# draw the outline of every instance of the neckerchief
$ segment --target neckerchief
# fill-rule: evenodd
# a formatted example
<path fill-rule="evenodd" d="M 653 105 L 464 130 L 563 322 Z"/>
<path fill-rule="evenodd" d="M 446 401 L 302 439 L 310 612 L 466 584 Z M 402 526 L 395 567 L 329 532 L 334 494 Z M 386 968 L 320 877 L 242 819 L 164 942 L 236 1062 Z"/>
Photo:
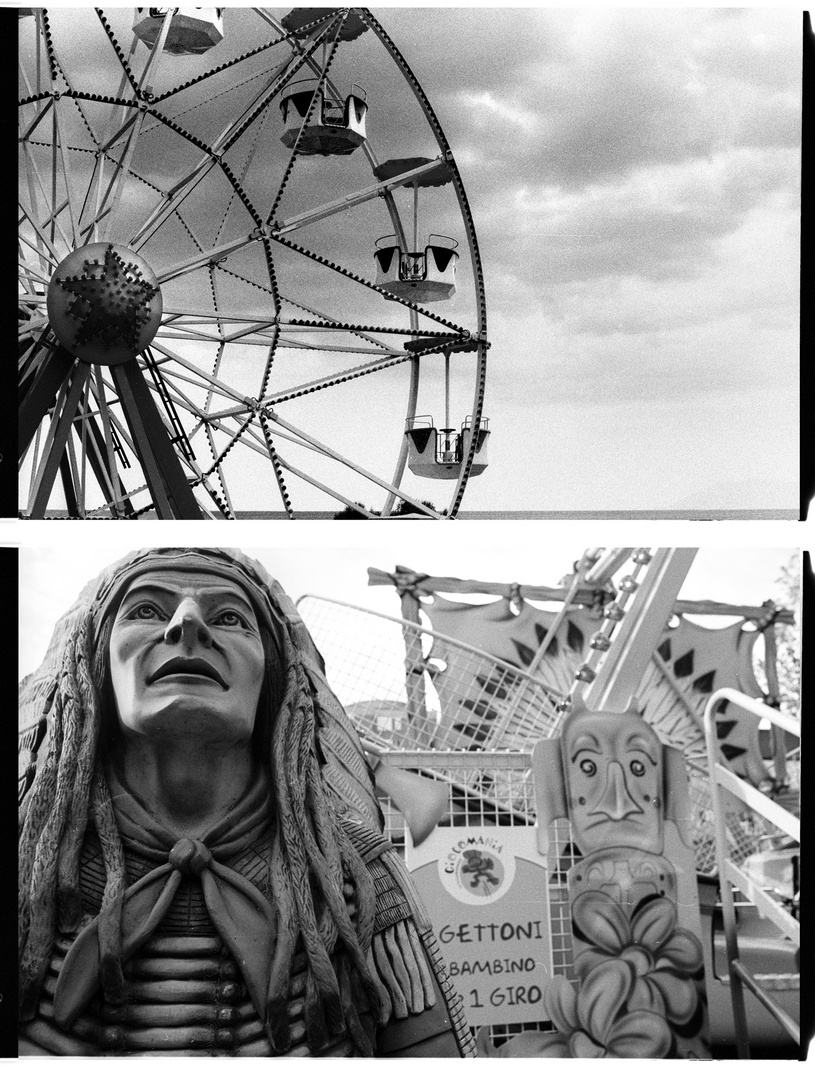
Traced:
<path fill-rule="evenodd" d="M 170 906 L 184 875 L 200 877 L 206 908 L 216 930 L 239 967 L 258 1015 L 265 1021 L 267 988 L 275 930 L 275 914 L 267 898 L 245 877 L 223 864 L 259 840 L 271 822 L 271 794 L 267 775 L 260 769 L 246 793 L 218 824 L 199 837 L 178 836 L 161 823 L 109 769 L 108 780 L 119 831 L 125 848 L 161 863 L 125 891 L 121 915 L 121 961 L 126 962 L 154 934 Z M 54 993 L 54 1017 L 58 1023 L 67 1028 L 80 1016 L 100 987 L 99 952 L 99 915 L 77 937 L 67 953 Z"/>

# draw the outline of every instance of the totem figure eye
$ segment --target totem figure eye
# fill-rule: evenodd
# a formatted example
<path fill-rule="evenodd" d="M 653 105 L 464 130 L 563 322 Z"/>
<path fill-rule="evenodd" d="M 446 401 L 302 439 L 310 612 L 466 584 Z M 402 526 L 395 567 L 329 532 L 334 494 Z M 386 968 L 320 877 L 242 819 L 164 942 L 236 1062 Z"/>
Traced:
<path fill-rule="evenodd" d="M 597 771 L 597 766 L 591 759 L 583 759 L 579 764 L 580 770 L 586 775 L 591 777 L 595 775 Z"/>

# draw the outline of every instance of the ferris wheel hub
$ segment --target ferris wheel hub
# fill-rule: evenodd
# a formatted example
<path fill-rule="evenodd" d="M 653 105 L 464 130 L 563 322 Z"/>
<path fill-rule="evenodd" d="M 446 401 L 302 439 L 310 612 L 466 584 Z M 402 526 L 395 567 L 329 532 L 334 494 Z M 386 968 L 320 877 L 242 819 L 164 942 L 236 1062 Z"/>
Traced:
<path fill-rule="evenodd" d="M 86 362 L 106 366 L 115 366 L 132 360 L 151 343 L 159 327 L 163 310 L 161 291 L 154 272 L 141 256 L 122 245 L 102 242 L 86 245 L 70 253 L 59 265 L 53 275 L 47 292 L 47 308 L 51 327 L 62 345 L 75 356 Z"/>

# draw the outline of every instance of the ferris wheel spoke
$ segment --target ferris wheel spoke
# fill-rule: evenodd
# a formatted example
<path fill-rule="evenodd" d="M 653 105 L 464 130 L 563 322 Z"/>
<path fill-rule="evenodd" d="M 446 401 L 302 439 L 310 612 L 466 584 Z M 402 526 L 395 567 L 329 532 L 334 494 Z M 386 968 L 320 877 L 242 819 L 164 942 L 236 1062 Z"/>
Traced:
<path fill-rule="evenodd" d="M 72 426 L 90 371 L 89 365 L 78 364 L 72 370 L 61 389 L 41 457 L 34 484 L 34 498 L 30 508 L 30 515 L 35 518 L 44 518 L 47 505 Z"/>
<path fill-rule="evenodd" d="M 57 184 L 61 172 L 65 188 L 66 200 L 73 243 L 69 243 L 60 225 L 59 227 L 61 236 L 69 249 L 76 244 L 76 225 L 70 200 L 70 193 L 72 188 L 69 168 L 65 154 L 65 144 L 60 119 L 61 103 L 59 99 L 58 78 L 61 70 L 55 55 L 51 49 L 52 61 L 49 65 L 49 73 L 51 90 L 54 97 L 54 104 L 51 110 L 52 126 L 52 167 L 51 171 L 52 181 L 50 206 L 52 211 L 48 222 L 53 242 L 55 222 L 58 226 L 57 191 Z M 32 155 L 31 159 L 32 165 L 36 166 Z M 46 20 L 44 15 L 44 25 L 46 25 Z"/>
<path fill-rule="evenodd" d="M 212 394 L 212 380 L 203 376 L 194 378 L 184 372 L 175 370 L 169 378 L 169 383 L 181 400 L 176 401 L 176 404 L 180 404 L 187 409 L 190 413 L 199 423 L 205 421 L 206 415 L 199 406 L 195 405 L 192 400 L 185 395 L 178 384 L 183 383 L 199 391 L 203 391 L 208 394 Z M 243 404 L 235 410 L 234 415 L 238 415 L 248 410 L 247 404 Z M 156 361 L 157 366 L 161 367 L 167 361 Z M 236 400 L 235 393 L 229 393 L 230 400 Z M 153 342 L 154 348 L 157 342 Z"/>
<path fill-rule="evenodd" d="M 70 439 L 68 445 L 70 460 L 64 454 L 59 463 L 59 471 L 66 503 L 67 516 L 74 518 L 80 517 L 81 496 L 77 494 L 75 479 L 75 463 Z"/>
<path fill-rule="evenodd" d="M 344 465 L 351 470 L 382 488 L 393 493 L 398 497 L 410 499 L 405 494 L 360 465 L 326 445 L 315 437 L 300 429 L 284 419 L 270 408 L 265 408 L 263 413 L 280 428 L 304 441 L 312 449 Z M 429 516 L 441 517 L 434 511 Z"/>
<path fill-rule="evenodd" d="M 108 413 L 117 456 L 121 461 L 123 468 L 129 468 L 131 464 L 125 451 L 129 451 L 136 459 L 138 455 L 133 435 L 128 429 L 125 422 L 111 409 Z M 103 379 L 103 385 L 112 393 L 110 405 L 121 405 L 112 379 L 109 384 Z M 112 469 L 115 473 L 115 463 Z"/>
<path fill-rule="evenodd" d="M 361 377 L 378 373 L 413 358 L 409 355 L 395 357 L 391 354 L 385 359 L 340 372 L 333 376 L 323 378 L 278 391 L 261 399 L 258 403 L 262 408 L 309 395 Z M 243 404 L 239 407 L 226 409 L 208 413 L 206 417 L 206 422 L 237 416 L 246 411 L 247 406 Z"/>
<path fill-rule="evenodd" d="M 316 253 L 290 240 L 284 236 L 273 236 L 276 242 L 364 286 L 373 292 L 380 294 L 389 300 L 400 304 L 413 311 L 452 329 L 457 333 L 467 337 L 468 331 L 462 327 L 425 308 L 399 297 L 374 283 L 352 272 Z"/>
<path fill-rule="evenodd" d="M 305 66 L 309 68 L 315 77 L 319 77 L 321 70 L 321 66 L 313 57 L 313 49 L 304 54 L 304 48 L 297 39 L 288 33 L 282 23 L 272 15 L 263 9 L 255 9 L 256 13 L 260 15 L 266 22 L 281 34 L 285 35 L 291 46 L 295 55 L 304 56 Z M 340 95 L 337 86 L 330 77 L 326 77 L 325 84 L 329 90 L 337 99 Z M 304 26 L 299 29 L 301 33 L 305 32 L 310 29 L 316 29 L 324 22 L 324 18 L 315 20 L 309 27 Z M 367 142 L 362 145 L 367 157 L 372 158 Z"/>
<path fill-rule="evenodd" d="M 329 54 L 323 56 L 323 62 L 312 97 L 292 146 L 289 160 L 283 174 L 283 178 L 274 199 L 269 212 L 265 219 L 267 224 L 275 220 L 276 213 L 293 170 L 303 136 L 318 105 L 329 70 L 334 60 L 339 42 L 339 36 L 348 13 L 347 11 L 338 18 L 335 30 L 333 19 L 323 36 L 323 40 L 327 42 L 328 28 L 333 29 L 334 33 Z"/>
<path fill-rule="evenodd" d="M 187 519 L 201 519 L 201 511 L 193 495 L 179 460 L 137 361 L 130 362 L 111 368 L 111 373 L 128 426 L 134 434 L 135 442 L 151 495 L 156 504 L 160 517 L 181 517 Z"/>
<path fill-rule="evenodd" d="M 20 259 L 27 265 L 30 272 L 35 272 L 28 261 L 31 256 L 26 256 L 26 248 L 33 254 L 41 272 L 50 276 L 51 271 L 57 264 L 59 260 L 42 232 L 35 232 L 36 244 L 30 237 L 26 236 L 22 228 L 29 215 L 20 202 L 21 213 L 18 219 L 18 247 Z M 26 168 L 28 192 L 31 205 L 31 214 L 38 216 L 38 201 L 33 178 L 30 171 Z"/>
<path fill-rule="evenodd" d="M 349 508 L 356 510 L 368 519 L 376 519 L 382 515 L 370 512 L 362 505 L 348 498 L 306 472 L 296 467 L 282 458 L 278 458 L 281 466 L 313 487 L 337 499 Z M 385 488 L 394 502 L 398 498 L 406 502 L 411 503 L 411 497 L 397 487 L 387 484 L 375 478 L 367 477 L 375 483 Z M 438 518 L 442 516 L 427 508 L 427 516 Z M 348 466 L 356 471 L 352 465 Z M 311 449 L 316 449 L 312 445 Z"/>
<path fill-rule="evenodd" d="M 339 322 L 329 315 L 311 306 L 297 302 L 287 297 L 281 297 L 282 301 L 309 313 L 319 319 L 321 323 L 312 324 L 318 326 L 328 324 L 336 328 L 345 330 L 379 347 L 386 348 L 385 344 L 370 334 L 375 333 L 392 333 L 410 335 L 414 334 L 414 328 L 404 331 L 386 327 L 373 327 Z M 281 326 L 288 328 L 292 326 L 309 325 L 308 320 L 289 319 L 287 323 L 281 322 Z M 415 312 L 410 312 L 411 321 L 415 321 Z"/>
<path fill-rule="evenodd" d="M 42 102 L 42 107 L 37 110 L 35 116 L 30 122 L 28 127 L 20 133 L 19 140 L 21 144 L 25 145 L 30 139 L 36 129 L 49 113 L 50 109 L 54 107 L 54 97 L 49 94 L 47 98 Z"/>
<path fill-rule="evenodd" d="M 19 402 L 24 400 L 37 372 L 50 354 L 51 349 L 44 344 L 48 332 L 47 329 L 32 338 L 31 343 L 28 348 L 22 351 L 18 359 L 18 378 L 19 382 L 18 395 Z"/>
<path fill-rule="evenodd" d="M 88 440 L 89 426 L 89 388 L 91 380 L 89 377 L 83 388 L 82 398 L 74 420 L 75 437 L 66 439 L 66 450 L 61 463 L 61 470 L 63 474 L 63 488 L 65 488 L 67 476 L 70 480 L 75 506 L 74 516 L 80 516 L 86 510 L 86 493 L 87 467 L 89 452 Z M 78 436 L 79 446 L 74 446 Z"/>
<path fill-rule="evenodd" d="M 280 466 L 318 490 L 343 503 L 347 508 L 356 510 L 368 519 L 375 519 L 378 515 L 370 512 L 361 505 L 348 498 L 335 489 L 304 472 L 278 456 Z"/>
<path fill-rule="evenodd" d="M 231 312 L 225 315 L 216 300 L 214 310 L 196 309 L 189 307 L 181 308 L 175 305 L 164 309 L 162 320 L 163 330 L 193 328 L 198 325 L 207 325 L 215 321 L 223 332 L 223 325 L 251 323 L 260 327 L 277 325 L 275 317 L 271 318 L 256 312 Z"/>
<path fill-rule="evenodd" d="M 266 42 L 247 52 L 219 66 L 209 70 L 194 78 L 157 96 L 153 100 L 153 104 L 158 105 L 181 92 L 188 90 L 193 86 L 220 74 L 226 70 L 282 43 L 285 39 L 279 38 L 275 40 Z"/>
<path fill-rule="evenodd" d="M 101 420 L 101 432 L 98 423 L 91 417 L 89 421 L 98 455 L 98 461 L 93 466 L 104 497 L 116 512 L 128 516 L 132 513 L 133 507 L 129 499 L 125 498 L 116 465 L 117 443 L 114 438 L 113 423 L 107 400 L 101 369 L 97 367 L 94 373 L 93 393 L 97 403 L 99 420 Z M 124 456 L 119 442 L 120 453 Z"/>
<path fill-rule="evenodd" d="M 302 213 L 281 222 L 274 222 L 271 236 L 275 239 L 343 212 L 382 196 L 386 192 L 410 182 L 437 167 L 445 160 L 440 157 L 394 178 L 378 182 L 357 192 L 344 196 L 324 205 Z"/>
<path fill-rule="evenodd" d="M 48 319 L 46 315 L 38 318 L 33 318 L 27 321 L 18 329 L 18 339 L 21 340 L 30 335 L 31 331 L 39 329 L 48 324 Z"/>
<path fill-rule="evenodd" d="M 107 219 L 103 228 L 99 234 L 99 239 L 103 241 L 107 240 L 114 225 L 119 206 L 124 193 L 124 188 L 136 150 L 146 115 L 145 111 L 140 111 L 131 131 L 128 135 L 126 144 L 121 156 L 114 167 L 113 174 L 101 204 L 101 211 L 107 211 Z M 95 235 L 100 216 L 100 210 L 98 210 L 92 223 Z"/>
<path fill-rule="evenodd" d="M 50 283 L 50 278 L 41 273 L 26 262 L 21 262 L 18 267 L 19 276 L 30 282 L 34 282 L 42 284 L 46 286 Z M 56 265 L 52 258 L 52 265 Z M 34 294 L 39 298 L 41 294 Z M 31 248 L 35 247 L 32 243 Z"/>
<path fill-rule="evenodd" d="M 217 164 L 213 157 L 206 155 L 193 170 L 186 174 L 182 181 L 176 184 L 155 204 L 142 225 L 133 233 L 127 245 L 137 252 L 150 240 L 158 229 L 175 213 L 196 187 Z"/>
<path fill-rule="evenodd" d="M 57 228 L 66 250 L 71 248 L 70 242 L 64 232 L 54 210 L 51 194 L 47 193 L 39 170 L 33 159 L 29 156 L 28 160 L 31 170 L 30 174 L 32 181 L 36 179 L 43 201 L 51 210 L 45 220 L 43 226 L 50 226 L 51 231 Z M 54 246 L 54 236 L 49 237 L 42 227 L 35 221 L 33 216 L 37 211 L 39 203 L 35 196 L 30 210 L 21 204 L 20 209 L 27 219 L 41 241 L 58 263 L 60 258 Z"/>
<path fill-rule="evenodd" d="M 75 363 L 74 358 L 64 349 L 60 347 L 53 350 L 41 365 L 20 405 L 18 428 L 19 448 L 19 456 L 23 457 L 43 419 L 53 404 L 61 389 L 68 380 Z"/>
<path fill-rule="evenodd" d="M 226 257 L 251 245 L 258 241 L 259 237 L 254 231 L 251 233 L 197 254 L 157 273 L 157 277 L 160 284 L 164 284 L 182 275 L 200 269 L 210 263 Z"/>
<path fill-rule="evenodd" d="M 278 67 L 255 98 L 233 122 L 225 127 L 202 158 L 170 191 L 150 212 L 146 220 L 130 239 L 129 245 L 138 251 L 183 202 L 206 174 L 218 164 L 218 159 L 229 150 L 251 124 L 263 111 L 287 80 L 285 70 L 282 77 Z M 189 134 L 167 118 L 156 112 L 156 118 L 189 138 Z"/>
<path fill-rule="evenodd" d="M 339 372 L 332 376 L 278 392 L 265 400 L 263 404 L 277 405 L 289 400 L 324 390 L 343 383 L 382 372 L 403 363 L 412 358 L 407 354 L 395 356 L 391 353 L 388 357 Z"/>
<path fill-rule="evenodd" d="M 287 62 L 275 71 L 275 75 L 268 85 L 267 89 L 250 109 L 246 110 L 236 123 L 218 142 L 217 149 L 219 153 L 226 153 L 241 137 L 254 121 L 300 69 L 309 57 L 311 57 L 325 38 L 325 31 L 311 45 L 304 56 L 296 60 Z"/>
<path fill-rule="evenodd" d="M 168 8 L 163 18 L 161 30 L 149 53 L 149 55 L 138 81 L 137 94 L 142 97 L 145 91 L 149 92 L 151 88 L 146 79 L 151 76 L 155 79 L 163 58 L 164 48 L 171 25 L 174 12 Z M 131 56 L 135 51 L 137 38 L 133 37 Z"/>
<path fill-rule="evenodd" d="M 384 355 L 389 359 L 397 355 L 406 357 L 410 355 L 402 350 L 396 350 L 381 346 L 376 348 L 351 345 L 328 344 L 311 342 L 294 338 L 288 338 L 280 337 L 280 347 L 296 350 L 339 355 L 347 354 L 362 355 L 368 354 L 380 357 Z"/>
<path fill-rule="evenodd" d="M 63 125 L 60 120 L 60 103 L 57 103 L 53 111 L 55 135 L 58 142 L 61 167 L 67 197 L 63 205 L 67 208 L 72 240 L 71 244 L 72 248 L 78 246 L 77 231 L 77 223 L 75 219 L 73 207 L 71 203 L 70 194 L 73 189 L 69 160 L 66 154 L 66 149 L 63 131 Z M 59 213 L 59 210 L 55 208 L 54 213 L 55 219 Z"/>
<path fill-rule="evenodd" d="M 236 402 L 245 402 L 245 396 L 230 387 L 220 379 L 207 373 L 172 349 L 163 344 L 157 337 L 152 344 L 153 349 L 165 355 L 169 360 L 173 361 L 203 381 L 197 385 L 211 386 L 213 390 L 218 389 L 226 397 Z M 180 372 L 173 377 L 181 378 Z"/>

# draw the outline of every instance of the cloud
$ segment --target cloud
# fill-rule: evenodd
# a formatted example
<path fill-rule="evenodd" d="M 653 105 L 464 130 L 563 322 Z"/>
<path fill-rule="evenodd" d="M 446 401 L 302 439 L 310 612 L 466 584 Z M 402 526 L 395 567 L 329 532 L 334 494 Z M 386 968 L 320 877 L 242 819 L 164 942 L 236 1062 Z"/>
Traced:
<path fill-rule="evenodd" d="M 720 241 L 738 231 L 753 212 L 775 200 L 775 213 L 787 227 L 796 220 L 798 157 L 794 152 L 738 150 L 678 165 L 640 170 L 621 182 L 593 186 L 579 193 L 548 187 L 518 187 L 501 203 L 485 207 L 478 218 L 490 286 L 496 285 L 501 302 L 518 309 L 527 305 L 533 295 L 552 298 L 549 314 L 557 314 L 564 291 L 590 283 L 634 278 L 652 282 L 685 282 L 700 276 L 720 260 Z M 758 265 L 759 281 L 765 277 Z"/>
<path fill-rule="evenodd" d="M 455 145 L 481 143 L 476 181 L 494 191 L 510 176 L 513 180 L 580 190 L 587 185 L 610 182 L 645 166 L 678 163 L 740 145 L 795 146 L 799 139 L 800 37 L 795 13 L 745 12 L 741 18 L 720 19 L 705 10 L 610 10 L 539 12 L 535 33 L 522 26 L 513 34 L 514 52 L 510 61 L 488 62 L 473 55 L 478 44 L 465 34 L 457 35 L 461 51 L 473 61 L 459 70 L 460 84 L 441 80 L 440 116 L 450 118 L 449 136 Z M 512 120 L 505 123 L 489 103 L 498 102 L 514 116 L 524 116 L 523 130 Z M 479 108 L 457 109 L 461 100 L 486 102 Z"/>
<path fill-rule="evenodd" d="M 531 111 L 496 99 L 491 92 L 485 91 L 477 94 L 463 91 L 460 95 L 460 100 L 464 106 L 475 110 L 485 110 L 501 121 L 505 121 L 520 128 L 525 132 L 530 133 L 535 131 L 538 126 L 538 117 Z"/>

